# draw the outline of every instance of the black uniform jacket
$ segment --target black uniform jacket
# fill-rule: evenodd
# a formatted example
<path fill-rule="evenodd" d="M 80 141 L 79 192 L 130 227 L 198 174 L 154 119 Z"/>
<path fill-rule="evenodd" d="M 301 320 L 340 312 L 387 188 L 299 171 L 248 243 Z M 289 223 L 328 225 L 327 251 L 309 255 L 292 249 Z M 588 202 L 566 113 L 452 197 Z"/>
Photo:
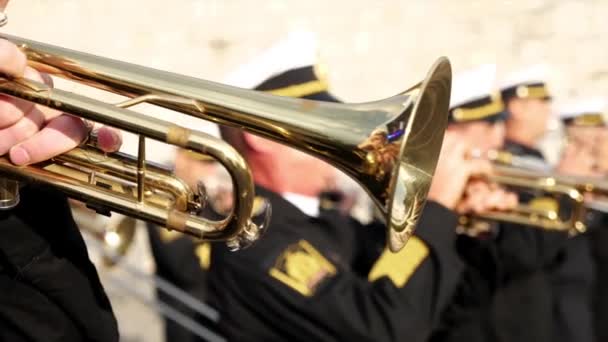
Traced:
<path fill-rule="evenodd" d="M 592 341 L 593 337 L 591 299 L 594 273 L 593 264 L 589 242 L 589 236 L 584 234 L 562 242 L 551 238 L 552 233 L 544 231 L 537 232 L 529 231 L 528 235 L 542 236 L 546 243 L 538 246 L 556 254 L 550 264 L 545 264 L 543 268 L 545 276 L 549 281 L 548 289 L 541 293 L 551 293 L 552 323 L 552 340 L 568 342 Z M 542 153 L 535 149 L 510 141 L 506 143 L 506 148 L 514 154 L 544 158 Z M 540 288 L 535 292 L 541 292 Z"/>
<path fill-rule="evenodd" d="M 590 257 L 585 235 L 569 239 L 566 234 L 513 224 L 502 224 L 496 242 L 501 282 L 492 300 L 489 314 L 491 327 L 496 336 L 491 336 L 497 341 L 591 341 L 591 320 L 589 306 L 589 295 L 592 277 Z M 506 149 L 517 155 L 543 158 L 542 154 L 537 150 L 514 142 L 507 142 Z M 528 194 L 520 193 L 520 197 L 524 198 Z"/>
<path fill-rule="evenodd" d="M 4 212 L 0 212 L 0 341 L 119 341 L 117 325 L 110 303 L 103 289 L 94 266 L 89 260 L 85 244 L 73 220 L 66 198 L 52 190 L 32 185 L 21 189 L 21 203 L 17 208 Z"/>
<path fill-rule="evenodd" d="M 593 288 L 592 305 L 595 341 L 608 341 L 608 247 L 608 214 L 593 211 L 588 214 L 590 221 L 588 224 L 590 228 L 589 239 L 591 247 L 594 269 L 595 273 Z"/>
<path fill-rule="evenodd" d="M 588 250 L 584 235 L 570 240 L 565 233 L 551 232 L 515 224 L 499 224 L 499 234 L 490 241 L 468 241 L 469 248 L 460 250 L 467 262 L 467 270 L 455 297 L 445 315 L 441 326 L 435 334 L 438 341 L 589 341 L 591 331 L 588 298 L 592 273 Z M 542 158 L 542 154 L 537 150 L 509 141 L 505 148 L 515 154 Z"/>
<path fill-rule="evenodd" d="M 333 211 L 322 212 L 318 218 L 309 217 L 279 196 L 260 189 L 261 196 L 268 198 L 273 206 L 273 217 L 267 234 L 256 244 L 247 250 L 231 253 L 221 246 L 213 246 L 209 282 L 211 303 L 221 311 L 220 327 L 223 335 L 234 341 L 425 341 L 452 293 L 460 276 L 462 265 L 454 249 L 456 217 L 451 211 L 433 202 L 427 203 L 418 225 L 417 234 L 400 253 L 394 254 L 384 251 L 370 270 L 365 268 L 378 245 L 378 230 L 385 227 L 366 227 Z"/>

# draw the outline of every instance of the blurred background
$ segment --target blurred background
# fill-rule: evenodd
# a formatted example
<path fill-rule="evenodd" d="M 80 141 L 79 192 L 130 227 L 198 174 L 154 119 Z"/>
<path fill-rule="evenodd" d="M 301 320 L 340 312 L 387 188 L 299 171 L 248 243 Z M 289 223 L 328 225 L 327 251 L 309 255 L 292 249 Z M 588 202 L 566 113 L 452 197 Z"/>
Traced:
<path fill-rule="evenodd" d="M 497 63 L 498 77 L 532 64 L 546 63 L 551 71 L 548 83 L 555 96 L 556 111 L 561 102 L 577 96 L 608 96 L 608 26 L 606 20 L 608 0 L 521 0 L 499 1 L 443 0 L 408 1 L 318 0 L 297 1 L 293 0 L 52 0 L 13 0 L 8 7 L 9 23 L 3 31 L 27 38 L 147 66 L 220 82 L 226 74 L 293 30 L 304 29 L 315 32 L 318 37 L 322 60 L 327 66 L 331 90 L 348 103 L 380 99 L 410 87 L 420 80 L 438 56 L 449 56 L 455 73 L 483 63 Z M 121 280 L 130 282 L 144 300 L 153 300 L 154 292 L 151 285 L 132 278 L 121 270 L 99 269 L 118 316 L 124 341 L 162 341 L 162 321 L 150 307 L 120 285 Z M 148 274 L 153 273 L 154 265 L 149 255 L 144 229 L 138 231 L 137 243 L 125 262 Z M 543 143 L 543 148 L 551 161 L 559 154 L 560 126 L 556 123 Z M 141 110 L 160 116 L 173 117 L 172 113 L 142 106 Z M 163 159 L 164 150 L 158 146 L 153 158 Z"/>

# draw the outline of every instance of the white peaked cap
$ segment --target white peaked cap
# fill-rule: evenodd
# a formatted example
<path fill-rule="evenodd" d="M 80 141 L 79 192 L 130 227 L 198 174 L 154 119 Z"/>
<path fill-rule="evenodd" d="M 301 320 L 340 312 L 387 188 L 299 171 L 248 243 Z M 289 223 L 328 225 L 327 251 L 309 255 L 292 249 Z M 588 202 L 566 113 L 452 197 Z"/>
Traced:
<path fill-rule="evenodd" d="M 580 99 L 582 98 L 574 99 L 557 105 L 559 112 L 560 118 L 564 120 L 570 118 L 574 118 L 581 115 L 585 114 L 594 113 L 598 113 L 605 114 L 608 109 L 608 99 L 603 97 L 594 97 L 590 98 Z"/>
<path fill-rule="evenodd" d="M 450 105 L 452 107 L 474 100 L 489 96 L 495 92 L 496 72 L 496 64 L 484 64 L 458 73 L 454 76 L 452 84 L 452 91 Z"/>
<path fill-rule="evenodd" d="M 224 79 L 222 83 L 241 88 L 251 89 L 257 86 L 266 80 L 289 70 L 308 66 L 312 66 L 317 63 L 318 53 L 318 49 L 316 36 L 312 32 L 299 30 L 291 32 L 286 38 L 278 42 L 232 72 Z"/>
<path fill-rule="evenodd" d="M 525 84 L 547 82 L 550 72 L 550 68 L 545 64 L 535 64 L 524 68 L 513 71 L 505 76 L 500 84 L 500 88 L 502 89 L 521 84 Z"/>

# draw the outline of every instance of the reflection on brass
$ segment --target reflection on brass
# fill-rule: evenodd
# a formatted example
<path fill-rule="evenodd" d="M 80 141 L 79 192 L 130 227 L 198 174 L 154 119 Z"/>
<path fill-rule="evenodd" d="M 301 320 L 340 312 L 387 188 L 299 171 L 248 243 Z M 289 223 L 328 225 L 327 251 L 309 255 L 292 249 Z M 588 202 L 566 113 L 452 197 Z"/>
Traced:
<path fill-rule="evenodd" d="M 367 153 L 366 158 L 367 164 L 368 162 L 367 172 L 375 174 L 380 181 L 386 174 L 392 172 L 395 166 L 395 162 L 397 159 L 400 148 L 398 141 L 396 142 L 390 142 L 388 141 L 386 132 L 381 131 L 371 132 L 371 135 L 362 143 L 358 145 L 358 148 Z"/>
<path fill-rule="evenodd" d="M 71 196 L 97 207 L 131 216 L 160 225 L 175 222 L 174 209 L 183 214 L 184 233 L 206 240 L 223 240 L 236 249 L 247 245 L 260 236 L 258 227 L 265 227 L 268 223 L 252 220 L 255 194 L 251 174 L 243 158 L 224 142 L 209 135 L 194 131 L 186 135 L 172 124 L 128 109 L 133 104 L 145 102 L 185 113 L 217 124 L 233 126 L 295 148 L 327 161 L 355 179 L 369 194 L 386 220 L 390 250 L 395 251 L 401 249 L 413 231 L 424 204 L 439 154 L 446 125 L 451 86 L 451 68 L 447 59 L 441 58 L 433 66 L 424 81 L 401 93 L 384 100 L 357 104 L 341 104 L 282 97 L 220 84 L 104 58 L 3 34 L 0 36 L 16 43 L 27 56 L 30 65 L 51 74 L 131 98 L 116 106 L 57 89 L 47 92 L 36 92 L 8 79 L 0 84 L 0 92 L 59 109 L 71 114 L 163 142 L 169 141 L 201 155 L 208 155 L 220 162 L 232 176 L 235 203 L 232 212 L 225 220 L 213 221 L 195 215 L 201 201 L 201 195 L 186 187 L 176 194 L 174 185 L 181 182 L 171 174 L 159 172 L 143 160 L 141 155 L 130 159 L 118 154 L 109 154 L 103 163 L 66 164 L 62 157 L 40 165 L 17 168 L 5 158 L 0 160 L 0 172 L 9 177 L 43 182 L 55 186 Z M 51 164 L 69 168 L 80 175 L 74 178 L 46 167 Z M 145 175 L 140 183 L 132 177 L 138 173 Z M 160 183 L 154 180 L 155 175 L 163 179 Z M 260 205 L 269 213 L 269 205 Z M 141 204 L 133 194 L 140 194 Z M 94 181 L 101 175 L 103 181 Z M 259 213 L 265 219 L 269 214 Z"/>
<path fill-rule="evenodd" d="M 120 216 L 118 220 L 113 223 L 109 221 L 102 224 L 97 220 L 95 211 L 87 208 L 81 202 L 70 200 L 73 215 L 76 222 L 81 230 L 88 233 L 100 243 L 103 249 L 102 258 L 103 265 L 106 267 L 113 267 L 127 254 L 134 242 L 137 226 L 137 220 L 131 217 L 125 216 Z"/>
<path fill-rule="evenodd" d="M 608 202 L 606 198 L 608 194 L 608 181 L 589 177 L 567 176 L 537 169 L 525 169 L 517 167 L 494 164 L 494 173 L 486 178 L 490 181 L 512 188 L 521 189 L 533 193 L 534 197 L 527 203 L 518 205 L 515 209 L 502 212 L 497 211 L 483 214 L 476 214 L 467 224 L 474 224 L 478 219 L 485 220 L 507 222 L 520 224 L 547 230 L 563 231 L 573 235 L 583 233 L 587 230 L 585 222 L 587 210 L 592 209 L 608 213 Z M 563 208 L 568 214 L 566 218 L 559 217 Z M 595 198 L 591 200 L 586 199 L 586 195 L 591 195 Z M 565 208 L 559 206 L 568 202 Z"/>
<path fill-rule="evenodd" d="M 182 147 L 187 147 L 189 139 L 191 132 L 189 129 L 175 125 L 168 128 L 167 137 L 167 143 Z"/>

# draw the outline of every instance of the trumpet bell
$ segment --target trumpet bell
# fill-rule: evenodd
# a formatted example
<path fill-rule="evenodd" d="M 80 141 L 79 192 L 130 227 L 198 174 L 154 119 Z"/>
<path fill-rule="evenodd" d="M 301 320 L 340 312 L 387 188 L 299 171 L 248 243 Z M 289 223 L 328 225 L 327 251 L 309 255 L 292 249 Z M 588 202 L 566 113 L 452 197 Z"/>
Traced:
<path fill-rule="evenodd" d="M 150 103 L 222 125 L 232 126 L 295 148 L 328 162 L 356 180 L 371 197 L 385 219 L 388 231 L 387 245 L 391 251 L 397 251 L 403 247 L 414 231 L 424 205 L 439 155 L 447 120 L 451 88 L 451 68 L 447 58 L 440 58 L 429 71 L 424 81 L 404 92 L 383 100 L 356 104 L 341 104 L 283 97 L 247 90 L 122 62 L 3 34 L 1 36 L 17 44 L 27 56 L 30 65 L 44 72 L 129 97 L 120 108 L 144 102 Z M 72 114 L 160 140 L 200 153 L 205 151 L 202 137 L 196 145 L 187 139 L 196 133 L 187 128 L 153 122 L 151 126 L 136 125 L 126 112 L 107 110 L 103 116 L 92 109 L 99 107 L 81 100 L 68 102 L 68 96 L 56 90 L 44 92 L 7 81 L 0 84 L 0 91 L 62 110 L 72 109 Z M 239 198 L 246 196 L 250 201 L 242 205 L 244 214 L 233 214 L 242 235 L 251 235 L 250 240 L 259 236 L 254 230 L 247 233 L 246 223 L 252 211 L 253 185 L 245 186 L 251 177 L 245 173 L 240 173 L 241 191 L 235 193 L 235 206 L 240 204 Z M 221 236 L 234 238 L 237 229 L 232 229 Z M 223 163 L 228 169 L 236 163 L 233 158 Z M 214 158 L 223 156 L 218 147 Z"/>
<path fill-rule="evenodd" d="M 386 222 L 388 229 L 388 246 L 391 251 L 395 252 L 401 249 L 413 233 L 425 203 L 440 152 L 447 120 L 451 87 L 451 68 L 447 60 L 442 59 L 435 64 L 424 82 L 413 91 L 412 98 L 413 105 L 404 111 L 410 114 L 397 119 L 391 124 L 401 126 L 404 136 L 400 144 L 397 156 L 387 184 L 369 184 L 365 184 L 369 189 L 373 189 L 370 194 L 386 216 Z M 397 130 L 392 134 L 401 134 L 401 130 Z M 382 158 L 382 152 L 378 157 Z"/>

